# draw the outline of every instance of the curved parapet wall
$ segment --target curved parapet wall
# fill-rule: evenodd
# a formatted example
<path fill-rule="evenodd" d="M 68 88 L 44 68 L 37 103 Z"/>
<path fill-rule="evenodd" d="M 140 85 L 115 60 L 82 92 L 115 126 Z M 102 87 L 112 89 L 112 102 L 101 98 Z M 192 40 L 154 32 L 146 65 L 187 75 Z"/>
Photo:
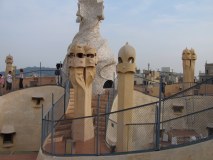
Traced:
<path fill-rule="evenodd" d="M 64 94 L 64 88 L 56 86 L 45 86 L 43 87 L 37 87 L 24 89 L 12 92 L 0 97 L 0 129 L 1 133 L 0 140 L 0 151 L 14 152 L 15 151 L 38 151 L 40 146 L 41 138 L 41 121 L 42 111 L 41 107 L 43 103 L 44 109 L 44 114 L 48 111 L 52 103 L 52 92 L 54 95 L 54 99 L 57 100 Z M 13 129 L 14 134 L 12 142 L 9 147 L 8 145 L 3 143 L 4 136 L 3 134 L 9 130 Z M 40 99 L 39 102 L 36 100 Z"/>
<path fill-rule="evenodd" d="M 117 139 L 117 114 L 110 114 L 107 127 L 106 138 L 106 142 L 111 146 L 112 146 L 116 145 Z M 147 120 L 144 122 L 148 123 L 152 122 L 151 120 L 155 119 L 155 114 L 153 113 L 154 111 L 152 106 L 148 107 L 147 107 L 142 111 L 144 112 L 139 112 L 139 110 L 133 110 L 132 122 L 135 123 L 140 123 L 136 117 L 143 117 L 143 121 L 145 119 Z M 156 102 L 158 100 L 157 98 L 146 95 L 137 91 L 134 91 L 134 106 L 137 106 L 150 103 L 152 102 Z M 134 142 L 136 146 L 142 141 L 144 142 L 151 143 L 149 142 L 152 138 L 151 137 L 152 135 L 145 135 L 141 136 L 141 133 L 137 134 L 137 132 L 136 131 L 134 136 L 135 136 L 137 140 Z M 113 103 L 111 112 L 117 111 L 118 109 L 118 102 L 117 95 Z M 142 127 L 141 130 L 146 129 L 147 132 L 147 129 Z M 152 130 L 149 132 L 153 132 L 153 128 Z M 148 137 L 146 136 L 150 136 Z"/>
<path fill-rule="evenodd" d="M 170 149 L 166 150 L 149 152 L 143 153 L 132 154 L 128 154 L 109 156 L 94 156 L 76 157 L 72 157 L 72 160 L 113 160 L 117 159 L 122 160 L 136 160 L 140 159 L 147 160 L 193 160 L 212 160 L 213 155 L 212 148 L 213 144 L 213 140 L 209 140 L 209 141 L 198 143 L 196 144 L 183 147 Z M 38 155 L 37 160 L 67 160 L 71 158 L 65 157 L 47 156 L 40 151 Z"/>

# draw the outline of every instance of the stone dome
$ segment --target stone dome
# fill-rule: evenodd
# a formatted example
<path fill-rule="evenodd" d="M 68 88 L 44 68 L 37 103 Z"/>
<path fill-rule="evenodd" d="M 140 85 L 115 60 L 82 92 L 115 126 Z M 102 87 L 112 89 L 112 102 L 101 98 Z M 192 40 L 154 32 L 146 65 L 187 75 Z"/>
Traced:
<path fill-rule="evenodd" d="M 129 62 L 129 60 L 132 56 L 133 59 L 133 63 L 134 63 L 136 54 L 135 50 L 132 46 L 128 44 L 128 42 L 122 47 L 121 48 L 119 51 L 118 57 L 122 59 L 122 62 Z"/>

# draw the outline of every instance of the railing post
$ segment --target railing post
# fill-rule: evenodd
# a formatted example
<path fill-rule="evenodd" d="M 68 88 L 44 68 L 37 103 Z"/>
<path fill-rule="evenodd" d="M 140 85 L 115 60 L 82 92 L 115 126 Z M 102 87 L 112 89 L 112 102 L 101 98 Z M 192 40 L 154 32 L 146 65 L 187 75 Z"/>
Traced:
<path fill-rule="evenodd" d="M 41 86 L 41 61 L 40 63 L 40 70 L 39 75 L 40 73 L 39 80 L 39 86 Z"/>
<path fill-rule="evenodd" d="M 113 74 L 113 88 L 112 101 L 114 99 L 115 95 L 115 71 Z"/>
<path fill-rule="evenodd" d="M 41 125 L 41 148 L 43 146 L 44 134 L 44 129 L 43 116 L 44 115 L 43 110 L 43 103 L 42 106 L 42 112 Z"/>
<path fill-rule="evenodd" d="M 97 135 L 96 140 L 96 154 L 99 155 L 100 155 L 99 141 L 99 120 L 100 106 L 100 94 L 98 94 L 98 100 L 97 113 L 97 124 L 96 137 Z"/>
<path fill-rule="evenodd" d="M 51 153 L 54 154 L 55 153 L 54 150 L 54 144 L 53 140 L 54 136 L 54 95 L 52 92 L 52 108 L 51 121 Z"/>
<path fill-rule="evenodd" d="M 159 95 L 159 104 L 156 109 L 157 112 L 156 115 L 157 113 L 156 118 L 157 116 L 156 120 L 157 118 L 156 134 L 156 150 L 160 150 L 160 121 L 161 117 L 160 119 L 161 115 L 161 107 L 162 93 L 162 86 L 163 88 L 162 84 L 163 86 L 162 81 L 162 74 L 160 77 Z"/>
<path fill-rule="evenodd" d="M 105 117 L 105 129 L 107 129 L 107 123 L 109 118 L 109 114 L 108 114 L 110 111 L 110 105 L 113 105 L 111 103 L 112 99 L 110 102 L 110 91 L 109 89 L 108 96 L 108 103 L 107 104 L 105 114 L 106 112 Z"/>
<path fill-rule="evenodd" d="M 66 99 L 67 95 L 66 86 L 65 88 L 64 101 L 64 114 L 65 116 L 66 108 Z"/>
<path fill-rule="evenodd" d="M 48 125 L 47 130 L 47 135 L 49 132 L 49 124 L 50 116 L 48 111 L 47 120 L 47 127 Z"/>

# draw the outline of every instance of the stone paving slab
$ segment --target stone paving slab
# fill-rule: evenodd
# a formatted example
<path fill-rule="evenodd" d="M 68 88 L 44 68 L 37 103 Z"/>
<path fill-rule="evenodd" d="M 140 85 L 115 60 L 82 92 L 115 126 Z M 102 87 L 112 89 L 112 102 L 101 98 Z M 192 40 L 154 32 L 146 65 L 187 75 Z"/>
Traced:
<path fill-rule="evenodd" d="M 0 153 L 0 160 L 36 160 L 37 156 L 38 153 L 29 153 L 25 154 L 17 154 L 7 155 L 3 154 L 2 156 Z"/>

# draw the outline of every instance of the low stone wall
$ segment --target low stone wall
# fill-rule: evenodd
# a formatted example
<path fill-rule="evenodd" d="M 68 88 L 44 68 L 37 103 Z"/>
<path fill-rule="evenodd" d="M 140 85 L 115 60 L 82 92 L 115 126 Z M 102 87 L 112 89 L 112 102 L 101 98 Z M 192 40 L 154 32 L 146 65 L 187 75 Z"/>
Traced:
<path fill-rule="evenodd" d="M 2 133 L 2 128 L 7 125 L 13 126 L 15 131 L 11 146 L 6 146 L 3 142 L 3 136 L 0 136 L 0 151 L 6 152 L 25 151 L 38 151 L 40 146 L 41 138 L 41 121 L 42 109 L 41 107 L 43 103 L 44 113 L 46 113 L 52 105 L 52 93 L 54 93 L 54 101 L 58 100 L 64 93 L 64 88 L 57 86 L 44 86 L 42 87 L 37 87 L 24 89 L 9 93 L 3 96 L 0 96 L 0 130 Z M 38 97 L 42 97 L 42 101 L 38 105 L 36 99 L 33 99 L 33 97 Z"/>
<path fill-rule="evenodd" d="M 133 154 L 118 155 L 110 156 L 87 156 L 77 157 L 73 157 L 72 156 L 72 160 L 113 160 L 117 159 L 122 160 L 168 160 L 212 160 L 213 155 L 212 148 L 213 144 L 213 140 L 209 140 L 209 141 L 198 143 L 196 144 L 183 147 L 170 149 L 159 151 L 150 152 Z M 37 160 L 67 160 L 71 159 L 71 157 L 64 157 L 48 156 L 42 153 L 41 149 L 38 155 Z"/>
<path fill-rule="evenodd" d="M 24 78 L 23 83 L 23 88 L 27 88 L 39 86 L 48 85 L 56 85 L 57 78 L 55 77 L 52 76 L 48 77 L 40 77 L 42 78 L 36 77 L 28 77 Z M 12 91 L 19 90 L 19 78 L 15 78 L 14 80 L 13 78 Z M 0 88 L 0 96 L 2 92 L 2 94 L 3 94 L 7 93 L 6 88 L 6 83 L 4 88 Z"/>
<path fill-rule="evenodd" d="M 40 77 L 42 78 L 36 77 L 26 77 L 25 79 L 24 77 L 23 84 L 24 88 L 32 87 L 37 86 L 51 84 L 49 85 L 53 84 L 56 84 L 56 77 Z M 18 89 L 19 87 L 19 80 L 17 77 L 15 80 L 14 78 L 13 85 L 13 89 Z"/>

